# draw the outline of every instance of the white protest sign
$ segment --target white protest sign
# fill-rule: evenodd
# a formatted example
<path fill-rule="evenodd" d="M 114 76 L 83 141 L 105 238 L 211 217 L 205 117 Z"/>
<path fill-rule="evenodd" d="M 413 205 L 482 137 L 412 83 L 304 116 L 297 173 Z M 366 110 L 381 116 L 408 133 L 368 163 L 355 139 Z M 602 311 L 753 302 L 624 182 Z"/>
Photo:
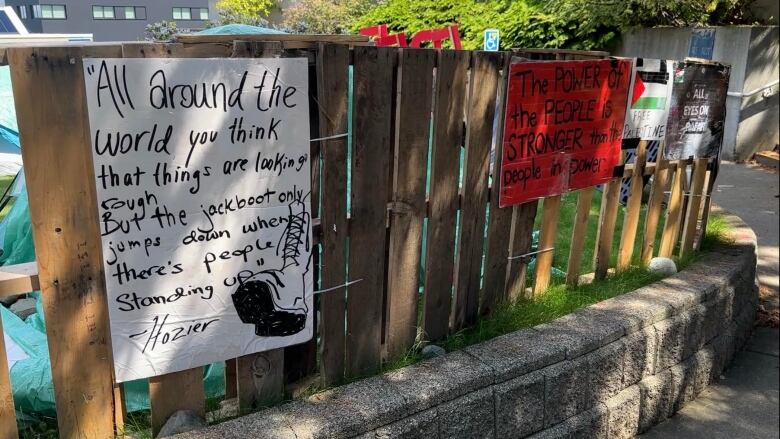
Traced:
<path fill-rule="evenodd" d="M 307 59 L 301 58 L 281 59 L 84 59 L 84 66 L 105 275 L 116 381 L 120 382 L 179 371 L 238 356 L 304 342 L 312 338 L 312 300 L 308 77 Z"/>
<path fill-rule="evenodd" d="M 626 115 L 626 122 L 623 139 L 660 140 L 665 137 L 667 120 L 671 98 L 672 83 L 671 78 L 673 67 L 672 61 L 638 58 L 635 63 L 633 97 L 630 110 Z"/>

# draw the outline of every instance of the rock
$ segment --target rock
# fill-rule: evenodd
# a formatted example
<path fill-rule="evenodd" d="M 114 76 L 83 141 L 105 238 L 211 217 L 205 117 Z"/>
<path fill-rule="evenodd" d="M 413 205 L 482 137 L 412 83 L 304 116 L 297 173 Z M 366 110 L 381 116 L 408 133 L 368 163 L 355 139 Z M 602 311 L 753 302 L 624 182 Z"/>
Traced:
<path fill-rule="evenodd" d="M 446 350 L 439 346 L 430 344 L 432 345 L 427 345 L 423 348 L 421 352 L 423 359 L 428 359 L 438 357 L 446 354 Z"/>
<path fill-rule="evenodd" d="M 161 438 L 171 436 L 178 434 L 207 427 L 207 423 L 192 410 L 179 410 L 170 416 L 159 432 L 156 438 Z"/>
<path fill-rule="evenodd" d="M 13 295 L 0 299 L 0 303 L 8 308 L 12 305 L 17 301 L 25 296 L 25 294 L 21 294 L 19 295 Z"/>
<path fill-rule="evenodd" d="M 677 268 L 675 262 L 671 259 L 663 257 L 653 257 L 648 266 L 648 271 L 651 273 L 660 275 L 665 276 L 669 276 L 677 273 Z"/>
<path fill-rule="evenodd" d="M 33 298 L 24 298 L 18 300 L 10 306 L 10 310 L 17 315 L 20 319 L 25 320 L 29 316 L 36 312 L 36 300 Z"/>

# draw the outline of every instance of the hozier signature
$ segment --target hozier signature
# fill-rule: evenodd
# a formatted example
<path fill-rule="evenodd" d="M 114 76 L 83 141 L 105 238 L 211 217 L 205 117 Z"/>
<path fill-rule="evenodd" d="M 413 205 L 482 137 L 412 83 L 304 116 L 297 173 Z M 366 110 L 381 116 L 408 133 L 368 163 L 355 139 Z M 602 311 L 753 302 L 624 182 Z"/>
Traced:
<path fill-rule="evenodd" d="M 280 269 L 263 270 L 257 273 L 246 271 L 238 274 L 240 286 L 232 296 L 233 303 L 239 317 L 243 323 L 255 325 L 256 336 L 272 337 L 287 336 L 301 332 L 305 327 L 308 311 L 305 298 L 306 273 L 308 273 L 311 259 L 311 246 L 309 234 L 311 218 L 302 200 L 296 200 L 289 205 L 289 213 L 288 224 L 277 246 L 277 253 L 282 257 L 283 263 Z M 279 304 L 282 300 L 280 290 L 292 291 L 296 294 L 291 305 L 285 306 Z M 289 267 L 304 265 L 300 278 L 294 274 L 286 274 L 285 270 Z M 248 273 L 245 277 L 241 273 Z"/>
<path fill-rule="evenodd" d="M 151 353 L 158 345 L 163 345 L 174 342 L 178 340 L 193 334 L 205 332 L 209 325 L 219 320 L 218 318 L 206 319 L 198 319 L 187 322 L 183 324 L 169 324 L 166 328 L 166 324 L 170 314 L 165 314 L 161 320 L 160 316 L 155 316 L 152 320 L 152 328 L 129 336 L 130 339 L 147 335 L 142 352 L 145 353 L 148 349 Z"/>

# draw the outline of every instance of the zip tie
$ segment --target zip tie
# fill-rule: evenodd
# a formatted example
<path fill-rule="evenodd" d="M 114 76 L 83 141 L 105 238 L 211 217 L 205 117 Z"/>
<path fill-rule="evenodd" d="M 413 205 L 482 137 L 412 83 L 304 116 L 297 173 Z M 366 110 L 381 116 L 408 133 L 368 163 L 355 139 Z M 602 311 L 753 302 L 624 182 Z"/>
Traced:
<path fill-rule="evenodd" d="M 351 285 L 362 281 L 364 279 L 361 279 L 363 278 L 355 280 L 346 282 L 346 283 L 332 287 L 324 289 L 319 290 L 312 292 L 312 296 L 316 294 L 318 294 L 331 291 L 350 286 Z"/>
<path fill-rule="evenodd" d="M 510 260 L 523 259 L 529 256 L 547 252 L 554 250 L 554 246 L 549 248 L 532 252 L 520 255 L 508 257 L 507 259 Z"/>
<path fill-rule="evenodd" d="M 311 138 L 310 142 L 316 142 L 329 140 L 341 138 L 346 137 L 350 134 L 347 133 L 343 133 L 345 134 L 341 134 L 324 137 L 312 139 Z"/>

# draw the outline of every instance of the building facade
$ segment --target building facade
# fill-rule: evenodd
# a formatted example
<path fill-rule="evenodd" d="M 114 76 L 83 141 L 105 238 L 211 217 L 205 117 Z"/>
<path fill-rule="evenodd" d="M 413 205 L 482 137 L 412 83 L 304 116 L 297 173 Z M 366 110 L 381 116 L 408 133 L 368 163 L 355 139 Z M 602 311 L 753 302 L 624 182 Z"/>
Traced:
<path fill-rule="evenodd" d="M 208 20 L 217 19 L 216 0 L 32 0 L 5 0 L 6 6 L 12 6 L 30 33 L 92 33 L 95 41 L 134 41 L 143 39 L 145 26 L 150 23 L 165 21 L 175 21 L 180 29 L 202 29 Z"/>

